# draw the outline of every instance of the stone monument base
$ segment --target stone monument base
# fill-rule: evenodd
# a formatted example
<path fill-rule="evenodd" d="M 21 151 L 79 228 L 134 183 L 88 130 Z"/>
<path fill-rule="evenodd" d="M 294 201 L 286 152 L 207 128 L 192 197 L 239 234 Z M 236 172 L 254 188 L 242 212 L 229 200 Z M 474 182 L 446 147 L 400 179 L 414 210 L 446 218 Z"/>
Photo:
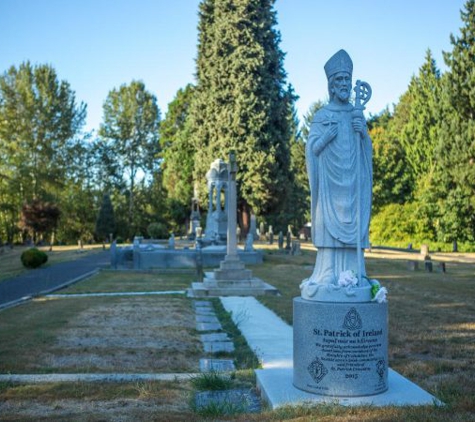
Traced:
<path fill-rule="evenodd" d="M 270 295 L 276 295 L 279 293 L 277 289 L 258 278 L 252 276 L 252 271 L 245 268 L 244 264 L 237 255 L 226 255 L 225 259 L 220 262 L 220 267 L 212 272 L 206 272 L 202 283 L 194 282 L 188 292 L 188 297 L 209 297 L 232 296 L 247 296 Z"/>
<path fill-rule="evenodd" d="M 294 315 L 293 319 L 294 335 L 294 360 L 293 385 L 299 389 L 316 394 L 335 397 L 356 397 L 380 394 L 388 390 L 388 316 L 387 303 L 366 302 L 362 303 L 322 302 L 306 300 L 299 297 L 294 299 Z"/>
<path fill-rule="evenodd" d="M 244 285 L 239 283 L 230 284 L 226 286 L 213 286 L 212 283 L 204 283 L 208 280 L 205 279 L 203 283 L 192 283 L 190 288 L 187 293 L 189 297 L 210 297 L 233 296 L 261 296 L 265 295 L 276 296 L 280 293 L 276 288 L 256 277 L 254 277 L 250 283 Z"/>

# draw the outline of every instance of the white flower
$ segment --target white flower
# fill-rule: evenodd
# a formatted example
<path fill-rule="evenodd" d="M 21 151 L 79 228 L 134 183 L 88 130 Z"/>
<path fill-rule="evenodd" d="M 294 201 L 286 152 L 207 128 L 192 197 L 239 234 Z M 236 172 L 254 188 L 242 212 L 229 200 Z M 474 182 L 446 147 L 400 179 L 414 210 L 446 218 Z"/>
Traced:
<path fill-rule="evenodd" d="M 346 270 L 348 271 L 342 271 L 339 276 L 338 283 L 339 286 L 344 287 L 352 286 L 356 286 L 358 282 L 355 272 L 351 270 Z"/>
<path fill-rule="evenodd" d="M 383 303 L 387 302 L 387 296 L 388 292 L 386 288 L 385 287 L 381 287 L 377 292 L 372 300 L 375 301 L 377 301 L 379 303 Z"/>

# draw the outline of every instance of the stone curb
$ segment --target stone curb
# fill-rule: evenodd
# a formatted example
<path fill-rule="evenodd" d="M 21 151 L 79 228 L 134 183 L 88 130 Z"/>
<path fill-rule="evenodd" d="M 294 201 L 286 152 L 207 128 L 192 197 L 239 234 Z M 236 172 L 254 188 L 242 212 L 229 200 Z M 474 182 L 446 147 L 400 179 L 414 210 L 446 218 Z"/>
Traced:
<path fill-rule="evenodd" d="M 96 293 L 60 294 L 51 294 L 45 295 L 45 297 L 52 298 L 65 298 L 92 297 L 100 297 L 135 296 L 163 295 L 178 294 L 183 294 L 187 293 L 183 290 L 178 291 L 161 291 L 139 292 L 107 292 L 99 293 L 101 292 Z"/>
<path fill-rule="evenodd" d="M 187 380 L 200 374 L 197 373 L 165 373 L 163 374 L 16 374 L 0 375 L 0 382 L 7 382 L 24 384 L 39 383 L 72 382 L 110 382 L 112 383 L 146 381 L 164 381 Z"/>

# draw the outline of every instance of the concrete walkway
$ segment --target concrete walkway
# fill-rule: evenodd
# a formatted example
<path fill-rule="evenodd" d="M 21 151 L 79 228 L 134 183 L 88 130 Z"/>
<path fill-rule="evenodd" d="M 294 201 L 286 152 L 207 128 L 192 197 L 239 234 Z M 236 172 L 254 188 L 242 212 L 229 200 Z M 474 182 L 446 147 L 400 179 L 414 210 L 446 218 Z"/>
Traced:
<path fill-rule="evenodd" d="M 100 268 L 106 267 L 110 264 L 109 251 L 94 253 L 73 261 L 64 262 L 42 268 L 42 267 L 28 271 L 18 276 L 0 282 L 0 309 L 11 306 L 31 297 L 52 292 L 93 274 Z"/>
<path fill-rule="evenodd" d="M 263 305 L 253 297 L 221 297 L 220 299 L 226 311 L 231 312 L 232 318 L 234 322 L 238 327 L 251 348 L 259 359 L 263 368 L 267 369 L 276 367 L 281 368 L 291 368 L 293 365 L 293 330 L 291 326 L 285 322 L 272 311 Z"/>
<path fill-rule="evenodd" d="M 298 389 L 293 386 L 293 328 L 285 322 L 273 312 L 259 302 L 253 297 L 221 297 L 220 299 L 224 307 L 228 312 L 232 312 L 231 316 L 250 346 L 261 360 L 263 369 L 256 371 L 257 385 L 262 397 L 269 405 L 273 409 L 286 405 L 295 405 L 305 403 L 316 404 L 326 402 L 353 406 L 364 405 L 385 406 L 389 405 L 406 406 L 442 404 L 439 400 L 393 370 L 389 369 L 389 391 L 377 395 L 345 398 L 312 394 Z"/>

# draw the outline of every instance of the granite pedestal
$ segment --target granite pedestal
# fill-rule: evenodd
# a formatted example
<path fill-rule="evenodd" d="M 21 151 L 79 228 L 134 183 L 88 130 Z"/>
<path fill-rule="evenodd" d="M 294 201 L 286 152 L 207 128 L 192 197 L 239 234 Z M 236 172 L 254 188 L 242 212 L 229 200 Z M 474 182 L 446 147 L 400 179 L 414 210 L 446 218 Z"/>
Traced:
<path fill-rule="evenodd" d="M 355 303 L 322 302 L 306 300 L 299 297 L 294 299 L 294 368 L 293 383 L 295 387 L 311 393 L 335 397 L 357 397 L 384 393 L 388 388 L 388 322 L 387 303 L 366 302 Z"/>

